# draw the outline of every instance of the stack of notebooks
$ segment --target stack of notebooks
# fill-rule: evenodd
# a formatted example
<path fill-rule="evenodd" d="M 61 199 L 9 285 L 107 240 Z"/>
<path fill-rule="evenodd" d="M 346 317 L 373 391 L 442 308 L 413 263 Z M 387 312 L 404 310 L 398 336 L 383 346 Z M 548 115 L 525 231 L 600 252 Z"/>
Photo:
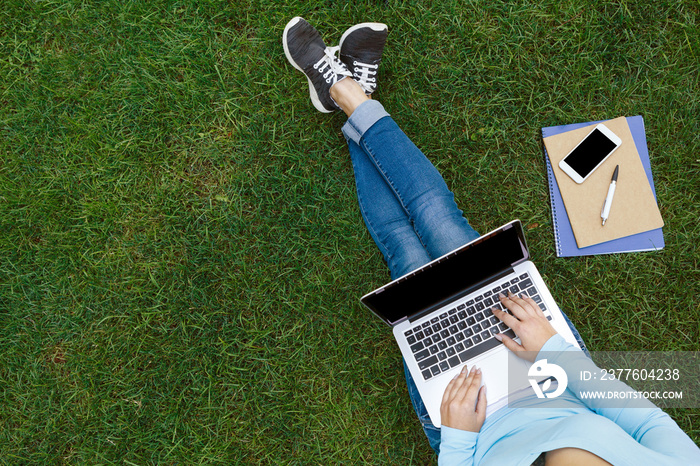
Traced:
<path fill-rule="evenodd" d="M 658 250 L 664 247 L 662 227 L 663 223 L 657 203 L 645 133 L 644 122 L 642 116 L 633 116 L 601 121 L 623 140 L 622 144 L 583 184 L 577 184 L 559 168 L 558 164 L 600 121 L 542 128 L 544 142 L 557 256 L 566 257 L 641 251 Z M 600 212 L 607 193 L 613 171 L 617 164 L 621 167 L 610 215 L 604 227 L 601 224 Z"/>

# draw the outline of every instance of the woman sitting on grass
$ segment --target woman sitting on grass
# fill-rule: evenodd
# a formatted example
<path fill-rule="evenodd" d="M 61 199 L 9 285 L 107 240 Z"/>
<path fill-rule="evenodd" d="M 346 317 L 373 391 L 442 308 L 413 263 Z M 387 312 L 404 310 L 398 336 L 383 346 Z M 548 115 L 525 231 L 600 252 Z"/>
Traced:
<path fill-rule="evenodd" d="M 347 141 L 355 175 L 359 206 L 369 232 L 385 258 L 393 278 L 397 278 L 449 252 L 479 236 L 463 216 L 438 171 L 400 129 L 379 102 L 368 97 L 376 88 L 376 76 L 387 34 L 387 26 L 376 23 L 364 23 L 349 28 L 341 38 L 339 47 L 327 48 L 318 32 L 302 18 L 296 17 L 287 24 L 283 36 L 285 54 L 292 65 L 307 75 L 312 103 L 321 112 L 344 111 L 349 118 L 342 129 Z M 481 386 L 481 371 L 472 367 L 468 373 L 465 367 L 446 387 L 441 408 L 442 429 L 432 425 L 410 374 L 406 371 L 409 394 L 431 445 L 438 454 L 440 464 L 469 464 L 528 465 L 544 459 L 547 465 L 666 464 L 700 464 L 700 450 L 667 414 L 649 402 L 646 409 L 605 408 L 575 397 L 572 391 L 565 391 L 564 407 L 543 409 L 503 407 L 486 418 L 486 392 Z M 509 349 L 522 356 L 523 352 L 564 351 L 574 348 L 554 330 L 532 299 L 510 295 L 501 297 L 501 302 L 513 315 L 496 309 L 492 312 L 513 330 L 521 340 L 520 344 L 504 335 L 496 335 Z M 596 367 L 583 353 L 577 351 L 578 363 L 592 369 Z M 575 336 L 581 338 L 570 323 Z"/>

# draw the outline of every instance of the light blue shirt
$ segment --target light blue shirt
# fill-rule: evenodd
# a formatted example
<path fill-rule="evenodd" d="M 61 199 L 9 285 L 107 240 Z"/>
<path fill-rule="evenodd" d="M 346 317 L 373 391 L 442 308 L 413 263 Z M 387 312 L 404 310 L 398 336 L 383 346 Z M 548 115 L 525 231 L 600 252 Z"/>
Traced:
<path fill-rule="evenodd" d="M 596 401 L 579 399 L 573 394 L 591 387 L 575 377 L 569 376 L 568 386 L 565 392 L 557 398 L 557 407 L 502 408 L 488 417 L 478 433 L 465 431 L 442 426 L 439 465 L 515 465 L 528 466 L 543 452 L 566 447 L 573 447 L 589 451 L 614 465 L 700 465 L 700 450 L 667 414 L 650 402 L 644 402 L 649 408 L 609 408 Z M 546 342 L 540 352 L 556 352 L 567 351 L 566 357 L 550 359 L 550 363 L 558 364 L 569 374 L 574 374 L 581 370 L 597 371 L 597 367 L 590 359 L 559 335 L 555 335 Z M 621 386 L 630 389 L 621 382 L 615 382 Z"/>

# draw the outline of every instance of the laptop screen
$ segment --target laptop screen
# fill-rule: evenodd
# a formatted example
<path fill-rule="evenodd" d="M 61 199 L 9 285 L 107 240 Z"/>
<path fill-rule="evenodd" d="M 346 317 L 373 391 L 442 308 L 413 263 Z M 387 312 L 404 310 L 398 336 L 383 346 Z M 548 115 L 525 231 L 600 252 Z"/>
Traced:
<path fill-rule="evenodd" d="M 430 263 L 414 272 L 410 273 L 363 297 L 361 301 L 381 318 L 391 325 L 402 319 L 424 311 L 457 296 L 464 294 L 487 279 L 509 269 L 529 257 L 520 222 L 514 221 Z"/>

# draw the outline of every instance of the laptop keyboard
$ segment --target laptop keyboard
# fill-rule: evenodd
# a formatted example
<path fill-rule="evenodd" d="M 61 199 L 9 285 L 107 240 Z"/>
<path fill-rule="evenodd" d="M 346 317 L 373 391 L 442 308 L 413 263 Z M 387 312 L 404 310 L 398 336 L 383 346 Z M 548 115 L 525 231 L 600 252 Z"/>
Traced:
<path fill-rule="evenodd" d="M 449 310 L 418 325 L 404 333 L 424 379 L 427 380 L 451 369 L 503 343 L 492 337 L 497 333 L 502 333 L 514 339 L 516 334 L 493 315 L 490 309 L 494 307 L 503 310 L 497 293 L 507 294 L 510 290 L 513 294 L 524 293 L 535 301 L 543 311 L 548 320 L 552 319 L 529 275 L 526 273 L 506 281 L 477 296 L 460 303 Z"/>

